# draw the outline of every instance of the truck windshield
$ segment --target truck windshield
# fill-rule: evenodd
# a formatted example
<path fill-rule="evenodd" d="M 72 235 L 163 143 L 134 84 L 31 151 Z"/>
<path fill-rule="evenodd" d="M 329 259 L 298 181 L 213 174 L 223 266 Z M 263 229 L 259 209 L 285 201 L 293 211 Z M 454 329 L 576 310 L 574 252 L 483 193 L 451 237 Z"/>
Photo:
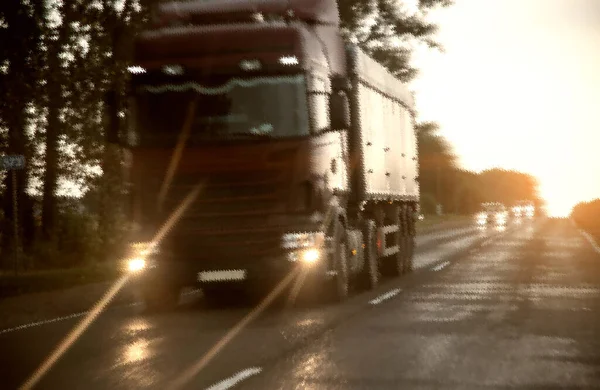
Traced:
<path fill-rule="evenodd" d="M 245 79 L 231 78 L 216 86 L 209 86 L 194 82 L 188 82 L 157 84 L 137 84 L 133 110 L 135 125 L 128 136 L 131 146 L 171 145 L 175 143 L 183 127 L 189 112 L 193 113 L 187 144 L 194 144 L 223 139 L 274 138 L 303 136 L 309 134 L 309 126 L 304 75 Z M 191 105 L 195 106 L 190 112 Z"/>

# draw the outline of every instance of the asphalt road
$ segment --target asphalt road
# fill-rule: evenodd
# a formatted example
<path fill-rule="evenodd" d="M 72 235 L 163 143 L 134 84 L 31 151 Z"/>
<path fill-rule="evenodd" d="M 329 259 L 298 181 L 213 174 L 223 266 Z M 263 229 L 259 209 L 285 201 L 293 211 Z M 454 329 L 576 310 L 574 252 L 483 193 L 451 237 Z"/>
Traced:
<path fill-rule="evenodd" d="M 291 309 L 271 308 L 246 325 L 230 339 L 231 332 L 253 308 L 249 307 L 207 308 L 196 294 L 185 295 L 176 312 L 149 315 L 138 305 L 111 308 L 99 315 L 34 387 L 41 389 L 168 389 L 175 383 L 183 383 L 186 389 L 420 389 L 510 389 L 600 388 L 600 252 L 567 220 L 547 220 L 530 224 L 514 225 L 503 231 L 468 227 L 419 236 L 414 274 L 385 282 L 377 291 L 358 293 L 342 305 L 303 304 Z M 51 354 L 83 317 L 77 317 L 0 332 L 0 388 L 18 388 Z"/>

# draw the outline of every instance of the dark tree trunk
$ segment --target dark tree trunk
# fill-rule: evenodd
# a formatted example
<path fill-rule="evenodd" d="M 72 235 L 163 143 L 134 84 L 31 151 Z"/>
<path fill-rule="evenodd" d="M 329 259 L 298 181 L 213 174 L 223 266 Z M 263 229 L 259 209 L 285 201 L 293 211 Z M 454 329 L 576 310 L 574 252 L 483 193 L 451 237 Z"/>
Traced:
<path fill-rule="evenodd" d="M 58 56 L 60 52 L 60 41 L 52 43 L 48 58 L 50 71 L 47 89 L 48 93 L 48 122 L 46 130 L 46 137 L 45 142 L 46 148 L 44 161 L 45 169 L 43 184 L 42 219 L 42 230 L 45 239 L 50 239 L 56 227 L 56 218 L 57 214 L 56 195 L 58 175 L 59 154 L 58 153 L 58 140 L 61 124 L 59 118 L 61 102 L 63 101 L 62 95 L 60 61 Z"/>

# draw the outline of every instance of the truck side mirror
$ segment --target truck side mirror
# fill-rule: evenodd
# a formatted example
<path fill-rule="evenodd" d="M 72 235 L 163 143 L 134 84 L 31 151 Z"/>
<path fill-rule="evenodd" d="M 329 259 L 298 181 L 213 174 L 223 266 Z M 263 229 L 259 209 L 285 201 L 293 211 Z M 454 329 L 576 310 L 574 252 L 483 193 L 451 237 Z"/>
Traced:
<path fill-rule="evenodd" d="M 330 100 L 330 107 L 331 129 L 348 129 L 351 125 L 350 111 L 350 107 L 349 100 L 346 94 L 340 91 L 332 93 Z"/>

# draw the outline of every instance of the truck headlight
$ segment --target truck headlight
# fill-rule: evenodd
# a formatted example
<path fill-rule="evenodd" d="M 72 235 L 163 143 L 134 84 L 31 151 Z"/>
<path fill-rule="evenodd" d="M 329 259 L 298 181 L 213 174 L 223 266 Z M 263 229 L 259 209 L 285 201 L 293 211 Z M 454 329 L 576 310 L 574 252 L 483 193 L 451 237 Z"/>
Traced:
<path fill-rule="evenodd" d="M 306 250 L 302 252 L 302 262 L 310 264 L 314 263 L 319 259 L 320 255 L 319 250 L 315 248 L 311 248 Z"/>
<path fill-rule="evenodd" d="M 148 259 L 148 256 L 159 253 L 158 247 L 152 242 L 136 242 L 138 243 L 131 244 L 129 254 L 124 262 L 124 267 L 128 272 L 133 273 L 140 272 L 148 268 L 153 268 L 157 265 L 154 259 Z"/>
<path fill-rule="evenodd" d="M 324 233 L 320 232 L 308 232 L 304 233 L 291 233 L 285 234 L 282 238 L 282 242 L 281 244 L 284 249 L 299 249 L 306 248 L 317 247 L 321 246 L 324 242 Z"/>
<path fill-rule="evenodd" d="M 302 250 L 294 250 L 288 253 L 287 256 L 288 260 L 295 263 L 300 262 L 307 265 L 311 265 L 317 262 L 321 258 L 321 253 L 320 249 L 316 248 L 309 248 Z"/>
<path fill-rule="evenodd" d="M 127 266 L 129 271 L 132 272 L 138 272 L 146 268 L 146 261 L 142 258 L 133 258 L 128 261 L 128 262 Z"/>

